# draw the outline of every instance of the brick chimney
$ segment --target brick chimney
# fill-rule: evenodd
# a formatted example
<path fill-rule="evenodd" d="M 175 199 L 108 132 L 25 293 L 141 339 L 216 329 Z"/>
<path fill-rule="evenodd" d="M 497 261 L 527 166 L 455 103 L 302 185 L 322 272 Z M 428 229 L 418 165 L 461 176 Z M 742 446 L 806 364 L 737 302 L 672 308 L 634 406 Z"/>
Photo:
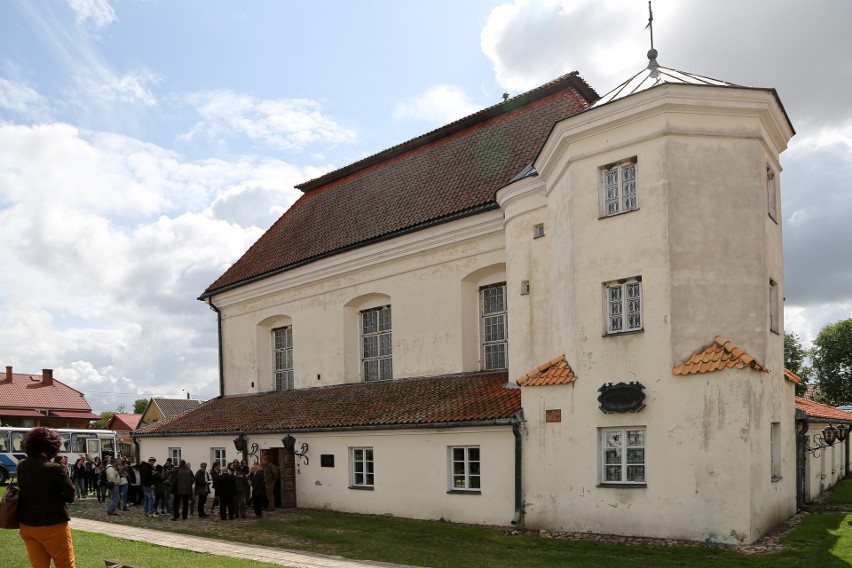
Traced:
<path fill-rule="evenodd" d="M 6 366 L 6 370 L 5 377 L 0 382 L 7 382 L 12 383 L 13 367 L 11 366 Z"/>
<path fill-rule="evenodd" d="M 42 386 L 48 386 L 53 384 L 53 369 L 43 369 L 43 375 Z"/>

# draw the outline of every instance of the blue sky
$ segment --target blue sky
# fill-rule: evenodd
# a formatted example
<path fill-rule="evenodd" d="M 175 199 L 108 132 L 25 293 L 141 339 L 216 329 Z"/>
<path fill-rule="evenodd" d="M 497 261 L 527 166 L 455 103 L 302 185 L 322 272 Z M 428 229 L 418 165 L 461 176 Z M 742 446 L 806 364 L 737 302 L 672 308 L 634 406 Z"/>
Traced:
<path fill-rule="evenodd" d="M 317 1 L 7 0 L 0 3 L 0 297 L 0 366 L 11 365 L 20 373 L 54 368 L 56 377 L 83 391 L 96 412 L 153 395 L 212 397 L 217 395 L 216 315 L 195 298 L 263 233 L 299 194 L 293 186 L 501 101 L 503 91 L 515 95 L 575 69 L 602 95 L 645 65 L 648 42 L 646 0 L 409 0 Z M 852 3 L 839 0 L 752 0 L 654 0 L 654 37 L 660 64 L 744 85 L 776 88 L 798 133 L 782 158 L 782 200 L 785 241 L 785 325 L 809 342 L 824 324 L 852 316 L 852 190 L 852 105 L 847 94 L 852 91 L 852 38 L 845 28 L 852 19 Z"/>

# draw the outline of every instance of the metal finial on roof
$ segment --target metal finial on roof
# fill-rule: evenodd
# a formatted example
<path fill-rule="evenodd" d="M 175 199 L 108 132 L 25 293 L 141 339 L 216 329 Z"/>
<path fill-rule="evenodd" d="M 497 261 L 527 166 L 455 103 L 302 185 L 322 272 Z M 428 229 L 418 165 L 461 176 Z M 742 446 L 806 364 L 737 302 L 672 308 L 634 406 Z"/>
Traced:
<path fill-rule="evenodd" d="M 654 49 L 653 38 L 653 16 L 651 4 L 651 0 L 649 0 L 649 16 L 648 23 L 645 29 L 650 29 L 650 37 L 651 49 L 648 51 L 647 56 L 649 60 L 648 67 L 651 71 L 651 77 L 656 78 L 659 74 L 659 70 L 658 72 L 659 65 L 656 60 L 658 53 L 656 49 Z"/>

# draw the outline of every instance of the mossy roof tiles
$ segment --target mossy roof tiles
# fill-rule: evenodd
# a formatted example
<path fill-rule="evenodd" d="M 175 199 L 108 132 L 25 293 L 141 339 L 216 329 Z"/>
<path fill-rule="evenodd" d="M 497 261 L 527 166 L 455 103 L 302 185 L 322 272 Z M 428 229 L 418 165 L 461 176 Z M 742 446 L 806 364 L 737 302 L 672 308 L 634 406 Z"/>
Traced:
<path fill-rule="evenodd" d="M 519 389 L 507 386 L 507 375 L 503 373 L 468 373 L 462 374 L 365 383 L 353 383 L 322 387 L 228 396 L 211 399 L 194 410 L 149 425 L 139 431 L 143 435 L 163 435 L 248 432 L 273 432 L 429 426 L 427 425 L 507 424 L 521 408 Z"/>

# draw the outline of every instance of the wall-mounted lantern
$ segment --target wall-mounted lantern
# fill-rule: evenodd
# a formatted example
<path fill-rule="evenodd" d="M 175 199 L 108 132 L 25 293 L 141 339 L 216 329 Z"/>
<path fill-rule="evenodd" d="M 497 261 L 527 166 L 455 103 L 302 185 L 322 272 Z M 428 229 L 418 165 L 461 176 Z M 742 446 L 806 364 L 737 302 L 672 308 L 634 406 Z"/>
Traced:
<path fill-rule="evenodd" d="M 848 424 L 835 426 L 830 423 L 821 433 L 819 433 L 813 436 L 813 441 L 815 445 L 811 447 L 806 437 L 805 442 L 804 449 L 812 453 L 814 457 L 818 457 L 817 451 L 825 448 L 830 447 L 836 442 L 842 442 L 846 440 L 850 427 Z"/>
<path fill-rule="evenodd" d="M 306 455 L 308 451 L 308 443 L 302 443 L 300 452 L 295 452 L 295 447 L 296 441 L 294 437 L 288 434 L 281 439 L 286 452 L 291 453 L 300 458 L 304 459 L 304 465 L 309 465 L 309 459 Z"/>

